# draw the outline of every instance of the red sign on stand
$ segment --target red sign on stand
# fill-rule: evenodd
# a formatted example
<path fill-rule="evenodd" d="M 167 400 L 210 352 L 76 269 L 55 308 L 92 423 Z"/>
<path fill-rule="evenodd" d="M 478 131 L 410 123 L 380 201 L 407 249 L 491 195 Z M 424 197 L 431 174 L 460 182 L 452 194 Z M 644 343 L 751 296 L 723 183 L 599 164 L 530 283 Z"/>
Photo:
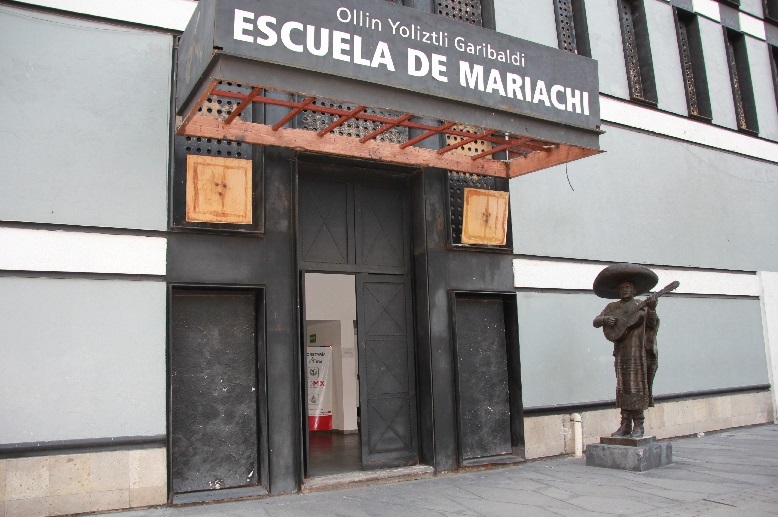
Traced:
<path fill-rule="evenodd" d="M 331 376 L 332 348 L 328 346 L 315 346 L 307 348 L 308 416 L 308 425 L 309 431 L 332 431 L 332 403 Z"/>

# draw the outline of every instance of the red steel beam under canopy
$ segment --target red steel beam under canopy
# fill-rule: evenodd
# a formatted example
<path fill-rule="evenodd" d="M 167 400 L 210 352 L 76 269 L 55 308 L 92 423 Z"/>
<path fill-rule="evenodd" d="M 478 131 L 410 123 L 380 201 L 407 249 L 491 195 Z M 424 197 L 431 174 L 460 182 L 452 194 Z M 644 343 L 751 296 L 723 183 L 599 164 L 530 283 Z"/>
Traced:
<path fill-rule="evenodd" d="M 416 122 L 412 113 L 389 116 L 372 113 L 362 104 L 353 108 L 342 107 L 347 103 L 315 105 L 316 97 L 306 95 L 301 101 L 289 100 L 289 95 L 275 96 L 268 94 L 271 90 L 260 86 L 249 86 L 252 91 L 245 93 L 223 88 L 224 81 L 213 79 L 189 111 L 180 116 L 176 134 L 188 136 L 232 140 L 259 145 L 284 147 L 303 151 L 380 161 L 415 167 L 433 167 L 487 176 L 510 178 L 600 153 L 599 150 L 510 133 L 494 128 L 477 128 L 477 132 L 464 130 L 457 121 L 440 121 L 436 124 Z M 272 126 L 242 120 L 240 114 L 251 104 L 258 104 L 288 108 L 289 112 Z M 292 119 L 306 110 L 334 117 L 334 121 L 318 132 L 283 127 Z M 358 139 L 333 133 L 339 126 L 354 118 L 380 124 L 377 129 Z M 396 127 L 401 127 L 416 131 L 420 134 L 400 144 L 376 140 L 379 136 Z M 457 137 L 456 141 L 438 150 L 424 149 L 413 145 L 436 135 L 447 135 Z M 205 108 L 215 97 L 239 102 L 231 112 L 219 114 Z M 472 156 L 454 151 L 476 141 L 486 142 L 492 147 Z M 504 158 L 494 159 L 499 152 Z"/>

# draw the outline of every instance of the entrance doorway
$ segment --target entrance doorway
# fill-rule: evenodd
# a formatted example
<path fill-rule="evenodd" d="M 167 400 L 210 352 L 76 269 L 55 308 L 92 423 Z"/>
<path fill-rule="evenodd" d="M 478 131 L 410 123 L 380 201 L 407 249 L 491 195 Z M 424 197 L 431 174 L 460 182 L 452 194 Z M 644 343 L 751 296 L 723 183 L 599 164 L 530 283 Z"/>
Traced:
<path fill-rule="evenodd" d="M 410 281 L 403 276 L 366 274 L 358 275 L 306 273 L 304 277 L 306 357 L 306 396 L 308 439 L 308 476 L 313 477 L 386 467 L 412 465 L 418 461 L 416 438 L 416 412 Z"/>
<path fill-rule="evenodd" d="M 309 434 L 309 476 L 314 477 L 361 470 L 362 466 L 359 430 L 359 396 L 357 347 L 355 330 L 357 322 L 355 280 L 355 275 L 307 273 L 304 279 L 305 293 L 307 418 Z"/>
<path fill-rule="evenodd" d="M 364 470 L 418 464 L 414 336 L 412 304 L 408 182 L 406 177 L 318 164 L 300 164 L 298 191 L 298 256 L 304 305 L 303 351 L 306 358 L 303 382 L 306 438 L 306 478 Z"/>

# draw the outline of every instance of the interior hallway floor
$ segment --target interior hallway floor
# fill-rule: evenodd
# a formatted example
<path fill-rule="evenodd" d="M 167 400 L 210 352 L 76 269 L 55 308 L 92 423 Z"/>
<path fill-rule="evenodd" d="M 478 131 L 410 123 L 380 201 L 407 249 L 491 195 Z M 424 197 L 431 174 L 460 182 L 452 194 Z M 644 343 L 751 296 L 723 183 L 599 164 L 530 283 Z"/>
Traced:
<path fill-rule="evenodd" d="M 316 477 L 358 471 L 362 470 L 360 437 L 358 433 L 345 434 L 332 431 L 317 431 L 309 433 L 309 477 Z"/>

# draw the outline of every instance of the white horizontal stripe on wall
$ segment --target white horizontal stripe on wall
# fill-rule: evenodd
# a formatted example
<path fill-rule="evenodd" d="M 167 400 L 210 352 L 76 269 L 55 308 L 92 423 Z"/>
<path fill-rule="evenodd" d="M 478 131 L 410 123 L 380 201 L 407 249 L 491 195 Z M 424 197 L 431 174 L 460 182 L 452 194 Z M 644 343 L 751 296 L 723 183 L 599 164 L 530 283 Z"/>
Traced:
<path fill-rule="evenodd" d="M 766 40 L 766 35 L 764 23 L 763 21 L 745 13 L 741 12 L 739 14 L 739 27 L 742 32 L 763 40 Z"/>
<path fill-rule="evenodd" d="M 166 272 L 166 258 L 167 240 L 163 237 L 152 237 L 26 229 L 0 228 L 0 270 L 62 272 L 70 272 L 164 276 Z"/>
<path fill-rule="evenodd" d="M 695 12 L 704 16 L 712 19 L 718 22 L 721 21 L 719 5 L 715 0 L 693 0 L 693 7 Z"/>
<path fill-rule="evenodd" d="M 647 108 L 624 101 L 600 95 L 601 120 L 675 138 L 773 162 L 778 162 L 778 144 L 749 136 L 679 116 Z"/>
<path fill-rule="evenodd" d="M 188 0 L 37 0 L 22 0 L 24 3 L 81 14 L 180 31 L 184 31 L 197 5 L 196 1 Z"/>
<path fill-rule="evenodd" d="M 513 262 L 515 287 L 520 288 L 590 290 L 595 277 L 608 264 L 600 264 L 547 260 L 515 258 Z M 685 294 L 759 296 L 762 290 L 759 279 L 756 274 L 667 269 L 666 268 L 651 268 L 659 277 L 658 290 L 676 279 L 681 284 L 675 292 Z"/>

